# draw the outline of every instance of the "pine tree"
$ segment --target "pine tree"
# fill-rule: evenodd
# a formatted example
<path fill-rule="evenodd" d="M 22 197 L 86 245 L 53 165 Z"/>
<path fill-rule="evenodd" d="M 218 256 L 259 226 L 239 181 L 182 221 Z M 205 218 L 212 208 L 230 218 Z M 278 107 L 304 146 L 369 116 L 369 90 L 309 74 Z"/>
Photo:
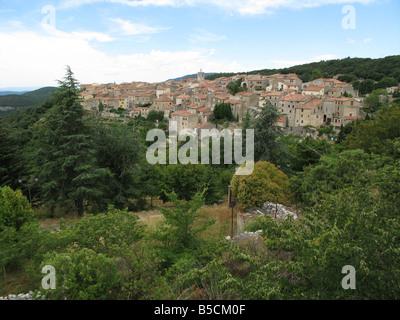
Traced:
<path fill-rule="evenodd" d="M 83 214 L 86 204 L 99 198 L 104 194 L 103 180 L 109 175 L 108 171 L 95 166 L 94 154 L 91 144 L 87 122 L 84 117 L 86 113 L 80 103 L 79 84 L 68 66 L 64 81 L 59 81 L 59 87 L 55 94 L 56 98 L 53 106 L 46 114 L 43 120 L 39 122 L 36 137 L 38 141 L 39 150 L 37 159 L 41 186 L 42 199 L 50 208 L 53 213 L 56 206 L 64 207 L 72 204 L 79 216 Z"/>

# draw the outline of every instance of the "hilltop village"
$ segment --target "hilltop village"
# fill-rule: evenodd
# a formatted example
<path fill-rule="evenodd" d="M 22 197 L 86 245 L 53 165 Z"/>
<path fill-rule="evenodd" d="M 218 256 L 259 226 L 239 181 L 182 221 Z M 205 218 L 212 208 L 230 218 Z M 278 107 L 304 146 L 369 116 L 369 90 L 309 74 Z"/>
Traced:
<path fill-rule="evenodd" d="M 241 123 L 248 111 L 260 109 L 268 100 L 282 116 L 278 120 L 277 125 L 283 128 L 289 133 L 303 136 L 308 135 L 315 136 L 320 127 L 332 124 L 334 130 L 338 132 L 340 128 L 357 119 L 363 117 L 362 104 L 363 99 L 359 97 L 358 93 L 351 84 L 339 81 L 335 77 L 331 79 L 321 78 L 305 83 L 295 74 L 276 74 L 267 76 L 240 74 L 230 77 L 222 77 L 211 81 L 205 79 L 204 72 L 200 71 L 195 78 L 188 78 L 178 81 L 171 80 L 163 83 L 153 83 L 138 82 L 115 84 L 82 84 L 82 94 L 84 108 L 92 112 L 100 112 L 101 116 L 107 118 L 117 118 L 122 114 L 128 118 L 135 118 L 140 115 L 146 118 L 150 110 L 163 111 L 166 119 L 177 121 L 179 130 L 184 129 L 206 129 L 215 127 L 211 120 L 214 108 L 217 104 L 229 103 L 237 123 Z M 239 82 L 243 91 L 232 95 L 227 85 L 234 82 Z"/>

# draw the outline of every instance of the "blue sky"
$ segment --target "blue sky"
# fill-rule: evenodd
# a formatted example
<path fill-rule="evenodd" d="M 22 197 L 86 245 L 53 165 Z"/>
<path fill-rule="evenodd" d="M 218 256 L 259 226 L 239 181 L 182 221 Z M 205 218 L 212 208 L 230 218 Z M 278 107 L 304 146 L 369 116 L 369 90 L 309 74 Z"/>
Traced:
<path fill-rule="evenodd" d="M 400 54 L 400 1 L 392 0 L 233 0 L 229 1 L 213 0 L 66 0 L 50 1 L 0 0 L 0 87 L 38 87 L 57 84 L 55 80 L 63 77 L 66 65 L 70 65 L 80 83 L 99 83 L 140 81 L 157 82 L 197 72 L 201 69 L 206 72 L 237 72 L 268 68 L 280 68 L 315 61 L 353 57 L 364 57 L 377 58 Z"/>

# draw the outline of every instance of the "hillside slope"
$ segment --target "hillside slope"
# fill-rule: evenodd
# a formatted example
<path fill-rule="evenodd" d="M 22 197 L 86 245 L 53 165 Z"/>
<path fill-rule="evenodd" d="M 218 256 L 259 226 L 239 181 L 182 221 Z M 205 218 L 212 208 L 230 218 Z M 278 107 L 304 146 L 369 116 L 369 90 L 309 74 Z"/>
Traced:
<path fill-rule="evenodd" d="M 31 91 L 20 95 L 16 94 L 13 94 L 0 96 L 0 114 L 3 115 L 8 114 L 18 109 L 43 103 L 47 99 L 58 89 L 55 87 L 45 87 L 37 90 Z"/>
<path fill-rule="evenodd" d="M 329 78 L 339 74 L 346 75 L 353 75 L 359 79 L 370 79 L 375 81 L 379 81 L 386 77 L 391 77 L 400 82 L 400 55 L 396 55 L 378 59 L 364 58 L 351 58 L 323 61 L 294 66 L 286 68 L 276 69 L 269 69 L 255 70 L 250 72 L 246 72 L 243 74 L 252 74 L 271 75 L 277 73 L 287 74 L 290 73 L 295 73 L 305 82 L 310 81 L 313 71 L 318 70 L 322 73 L 324 77 Z M 220 77 L 231 76 L 236 73 L 219 73 L 207 77 L 208 80 L 212 80 Z"/>

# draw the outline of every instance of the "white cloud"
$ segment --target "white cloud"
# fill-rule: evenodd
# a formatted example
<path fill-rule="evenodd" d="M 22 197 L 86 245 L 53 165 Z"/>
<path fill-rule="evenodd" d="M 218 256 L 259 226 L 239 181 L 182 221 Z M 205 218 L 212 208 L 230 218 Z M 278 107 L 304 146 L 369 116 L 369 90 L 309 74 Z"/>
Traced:
<path fill-rule="evenodd" d="M 190 41 L 195 44 L 205 44 L 209 42 L 216 42 L 227 39 L 225 35 L 217 35 L 211 32 L 207 31 L 203 29 L 197 29 L 195 34 L 191 34 L 190 37 Z"/>
<path fill-rule="evenodd" d="M 232 0 L 228 1 L 214 0 L 64 0 L 60 8 L 68 8 L 99 2 L 106 2 L 131 6 L 131 7 L 142 6 L 167 6 L 178 7 L 182 6 L 213 5 L 229 11 L 235 11 L 243 15 L 250 15 L 270 13 L 275 9 L 286 8 L 299 9 L 316 7 L 325 5 L 340 4 L 349 4 L 353 3 L 366 4 L 372 3 L 378 0 Z"/>
<path fill-rule="evenodd" d="M 347 40 L 346 38 L 346 43 L 353 44 L 357 41 L 356 40 L 349 38 Z"/>
<path fill-rule="evenodd" d="M 122 30 L 125 35 L 132 35 L 151 34 L 166 30 L 170 28 L 152 27 L 143 24 L 135 23 L 130 22 L 130 21 L 117 18 L 115 19 L 108 19 L 111 21 L 117 24 L 121 30 Z"/>
<path fill-rule="evenodd" d="M 330 60 L 337 59 L 337 56 L 333 54 L 326 54 L 324 55 L 319 55 L 307 60 L 271 60 L 270 62 L 274 64 L 275 65 L 271 67 L 273 68 L 284 68 L 315 62 L 319 62 L 323 60 Z"/>
<path fill-rule="evenodd" d="M 333 54 L 327 54 L 323 55 L 315 56 L 313 59 L 313 61 L 318 61 L 316 62 L 323 61 L 337 59 L 337 56 Z"/>
<path fill-rule="evenodd" d="M 372 39 L 371 38 L 367 38 L 363 40 L 364 43 L 368 43 L 372 41 Z"/>
<path fill-rule="evenodd" d="M 52 36 L 63 39 L 79 39 L 91 41 L 92 40 L 96 40 L 100 42 L 109 42 L 115 40 L 115 39 L 104 33 L 87 31 L 75 31 L 71 33 L 67 33 L 54 28 L 50 25 L 45 23 L 40 24 L 44 30 L 51 36 Z"/>
<path fill-rule="evenodd" d="M 81 33 L 76 36 L 53 30 L 53 32 L 43 35 L 28 31 L 9 33 L 11 32 L 0 32 L 0 41 L 2 45 L 0 51 L 0 87 L 42 86 L 57 85 L 56 79 L 62 79 L 65 73 L 65 66 L 70 65 L 77 79 L 82 83 L 103 82 L 101 83 L 138 81 L 157 82 L 164 81 L 171 78 L 193 73 L 201 69 L 211 72 L 237 72 L 249 69 L 235 62 L 223 62 L 212 59 L 208 51 L 204 52 L 196 51 L 163 51 L 153 50 L 148 53 L 111 56 L 93 48 L 88 40 L 94 35 Z"/>

